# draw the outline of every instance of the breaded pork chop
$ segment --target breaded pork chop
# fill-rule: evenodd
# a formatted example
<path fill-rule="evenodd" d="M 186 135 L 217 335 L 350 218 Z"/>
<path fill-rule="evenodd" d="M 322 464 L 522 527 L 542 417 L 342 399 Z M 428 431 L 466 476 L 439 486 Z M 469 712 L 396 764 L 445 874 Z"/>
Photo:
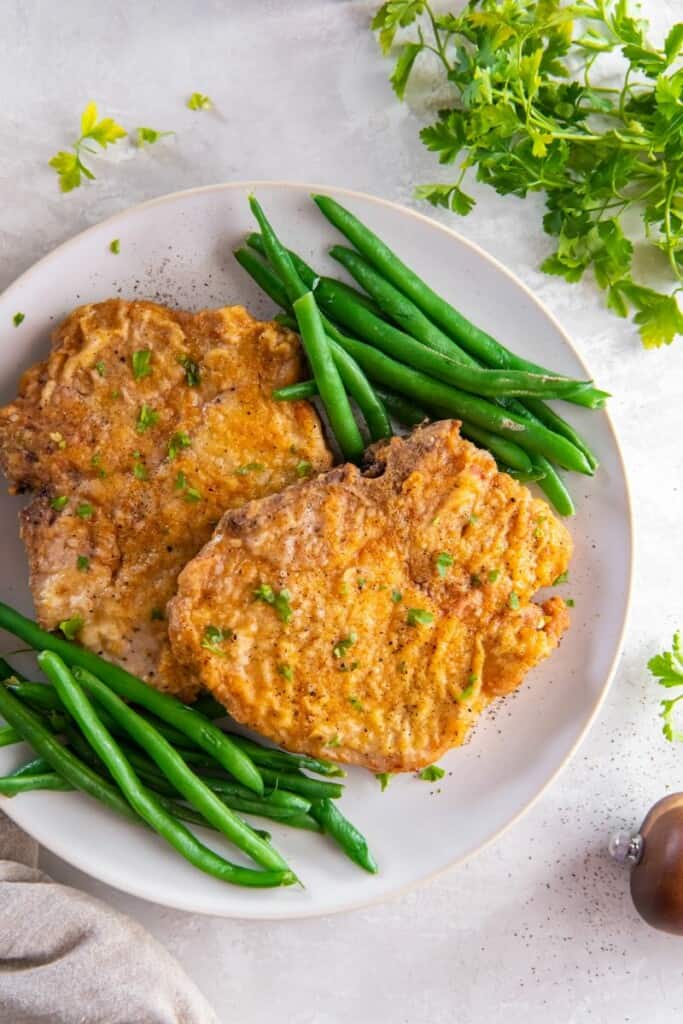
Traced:
<path fill-rule="evenodd" d="M 226 513 L 208 544 L 180 575 L 177 594 L 169 605 L 169 634 L 175 656 L 210 689 L 236 719 L 286 748 L 391 772 L 413 770 L 425 766 L 462 741 L 475 718 L 492 699 L 518 688 L 526 672 L 554 649 L 569 622 L 565 603 L 555 596 L 541 605 L 531 602 L 532 595 L 567 569 L 572 549 L 570 536 L 545 503 L 496 467 L 493 457 L 460 438 L 458 422 L 444 421 L 373 447 L 364 472 L 348 464 L 283 492 Z"/>
<path fill-rule="evenodd" d="M 165 610 L 181 568 L 197 553 L 226 509 L 279 490 L 309 474 L 330 468 L 331 461 L 314 408 L 306 402 L 276 403 L 270 397 L 272 388 L 294 382 L 301 376 L 302 358 L 297 337 L 276 324 L 256 322 L 241 306 L 188 314 L 150 303 L 112 300 L 76 309 L 55 332 L 50 358 L 24 373 L 17 400 L 0 411 L 0 460 L 14 492 L 33 490 L 37 495 L 22 515 L 22 535 L 27 548 L 35 607 L 41 623 L 50 630 L 66 619 L 83 620 L 77 637 L 84 645 L 120 663 L 158 687 L 191 699 L 197 688 L 197 680 L 176 665 L 169 651 Z"/>

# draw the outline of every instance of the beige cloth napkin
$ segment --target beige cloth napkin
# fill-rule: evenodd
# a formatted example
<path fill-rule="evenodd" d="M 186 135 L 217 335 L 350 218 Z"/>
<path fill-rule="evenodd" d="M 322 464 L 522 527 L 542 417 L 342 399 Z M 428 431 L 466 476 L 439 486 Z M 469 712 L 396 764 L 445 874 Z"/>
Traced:
<path fill-rule="evenodd" d="M 38 846 L 0 812 L 0 1024 L 218 1024 L 218 1018 L 176 960 L 138 924 L 92 897 L 54 881 L 37 869 Z"/>

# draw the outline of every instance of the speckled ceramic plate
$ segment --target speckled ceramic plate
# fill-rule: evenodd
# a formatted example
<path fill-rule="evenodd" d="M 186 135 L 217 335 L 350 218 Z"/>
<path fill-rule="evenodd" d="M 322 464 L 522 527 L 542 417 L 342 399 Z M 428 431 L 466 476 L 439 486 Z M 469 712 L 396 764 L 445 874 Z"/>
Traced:
<path fill-rule="evenodd" d="M 553 657 L 531 673 L 518 695 L 493 707 L 476 728 L 470 743 L 441 760 L 448 773 L 437 786 L 410 775 L 394 779 L 384 794 L 372 774 L 351 770 L 342 807 L 369 837 L 381 869 L 374 878 L 354 866 L 322 837 L 273 826 L 275 840 L 307 886 L 251 892 L 226 885 L 193 869 L 152 834 L 125 823 L 89 799 L 78 794 L 34 793 L 0 802 L 0 806 L 41 843 L 72 864 L 111 885 L 158 903 L 200 913 L 261 918 L 288 918 L 341 911 L 387 897 L 475 854 L 529 807 L 572 755 L 598 710 L 615 668 L 628 609 L 632 562 L 632 529 L 627 484 L 619 447 L 607 413 L 568 408 L 568 415 L 600 455 L 601 467 L 595 479 L 575 477 L 570 481 L 578 512 L 570 527 L 577 547 L 565 596 L 575 599 L 572 628 Z M 324 250 L 336 237 L 308 197 L 313 187 L 279 183 L 238 183 L 182 192 L 140 205 L 88 230 L 51 253 L 15 282 L 1 297 L 0 398 L 12 398 L 21 371 L 48 352 L 50 331 L 74 305 L 118 295 L 153 299 L 186 308 L 241 303 L 265 318 L 274 311 L 232 258 L 232 250 L 253 226 L 246 199 L 253 189 L 284 236 L 318 268 L 329 265 Z M 469 317 L 525 356 L 576 377 L 589 376 L 562 328 L 514 276 L 470 242 L 425 217 L 371 196 L 321 188 L 349 206 L 439 291 L 451 299 Z M 17 515 L 24 501 L 1 495 L 1 598 L 31 613 L 25 555 L 18 537 Z M 0 749 L 0 772 L 5 773 L 28 756 L 26 747 Z M 12 316 L 21 310 L 27 317 L 18 329 L 12 328 Z M 16 647 L 11 637 L 1 635 L 0 651 Z M 113 238 L 120 238 L 120 256 L 108 251 Z"/>

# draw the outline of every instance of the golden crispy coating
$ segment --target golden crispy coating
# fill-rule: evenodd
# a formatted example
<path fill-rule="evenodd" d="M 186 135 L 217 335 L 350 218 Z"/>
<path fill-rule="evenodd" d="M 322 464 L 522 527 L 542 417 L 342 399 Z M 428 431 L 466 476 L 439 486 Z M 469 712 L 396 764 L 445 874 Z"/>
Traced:
<path fill-rule="evenodd" d="M 518 687 L 527 671 L 553 649 L 569 622 L 564 601 L 554 597 L 541 606 L 530 602 L 533 594 L 567 569 L 572 547 L 569 534 L 543 501 L 533 498 L 529 490 L 498 470 L 492 457 L 460 438 L 457 422 L 444 421 L 373 447 L 365 473 L 350 464 L 224 515 L 210 542 L 179 576 L 177 596 L 169 603 L 169 633 L 175 657 L 197 675 L 237 720 L 289 749 L 363 765 L 375 771 L 408 771 L 429 764 L 462 740 L 479 713 L 493 699 Z"/>
<path fill-rule="evenodd" d="M 0 411 L 0 461 L 15 492 L 31 490 L 39 492 L 22 516 L 22 532 L 30 562 L 32 592 L 39 620 L 48 629 L 75 615 L 85 620 L 78 639 L 86 646 L 122 664 L 157 687 L 191 699 L 198 682 L 172 660 L 168 643 L 165 605 L 174 592 L 179 571 L 207 541 L 224 510 L 275 491 L 332 465 L 317 416 L 310 403 L 273 403 L 270 390 L 300 379 L 302 368 L 298 338 L 275 324 L 256 322 L 242 307 L 234 307 L 188 314 L 145 302 L 109 301 L 76 309 L 56 331 L 50 357 L 24 374 L 17 400 Z"/>

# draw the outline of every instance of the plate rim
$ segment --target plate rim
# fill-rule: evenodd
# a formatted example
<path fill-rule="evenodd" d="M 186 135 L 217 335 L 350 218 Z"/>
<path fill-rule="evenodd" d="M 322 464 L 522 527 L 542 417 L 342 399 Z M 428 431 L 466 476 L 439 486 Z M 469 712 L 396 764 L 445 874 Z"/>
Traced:
<path fill-rule="evenodd" d="M 18 821 L 11 811 L 11 800 L 3 801 L 0 809 L 39 844 L 77 870 L 117 890 L 158 906 L 220 919 L 276 921 L 325 917 L 349 912 L 397 899 L 412 890 L 427 884 L 487 849 L 525 816 L 557 781 L 587 737 L 602 709 L 615 678 L 632 612 L 636 549 L 636 535 L 631 486 L 622 447 L 609 408 L 600 410 L 605 416 L 624 484 L 625 502 L 625 522 L 628 530 L 627 583 L 623 616 L 613 654 L 602 688 L 575 740 L 557 767 L 534 794 L 492 834 L 468 852 L 455 857 L 429 873 L 378 895 L 365 897 L 331 909 L 283 907 L 283 912 L 260 911 L 254 903 L 255 913 L 208 911 L 180 898 L 158 900 L 136 885 L 134 879 L 124 884 L 98 865 L 95 873 L 89 864 L 85 866 L 78 855 L 33 835 L 31 828 Z M 527 284 L 496 257 L 455 229 L 401 203 L 360 190 L 340 186 L 279 179 L 246 179 L 235 181 L 213 183 L 163 194 L 125 208 L 91 225 L 62 242 L 26 269 L 0 293 L 1 302 L 41 268 L 89 235 L 109 224 L 118 223 L 148 208 L 203 193 L 265 188 L 325 193 L 368 201 L 391 209 L 400 215 L 412 217 L 444 233 L 491 264 L 513 282 L 547 317 L 588 376 L 592 378 L 585 359 L 555 315 Z"/>

